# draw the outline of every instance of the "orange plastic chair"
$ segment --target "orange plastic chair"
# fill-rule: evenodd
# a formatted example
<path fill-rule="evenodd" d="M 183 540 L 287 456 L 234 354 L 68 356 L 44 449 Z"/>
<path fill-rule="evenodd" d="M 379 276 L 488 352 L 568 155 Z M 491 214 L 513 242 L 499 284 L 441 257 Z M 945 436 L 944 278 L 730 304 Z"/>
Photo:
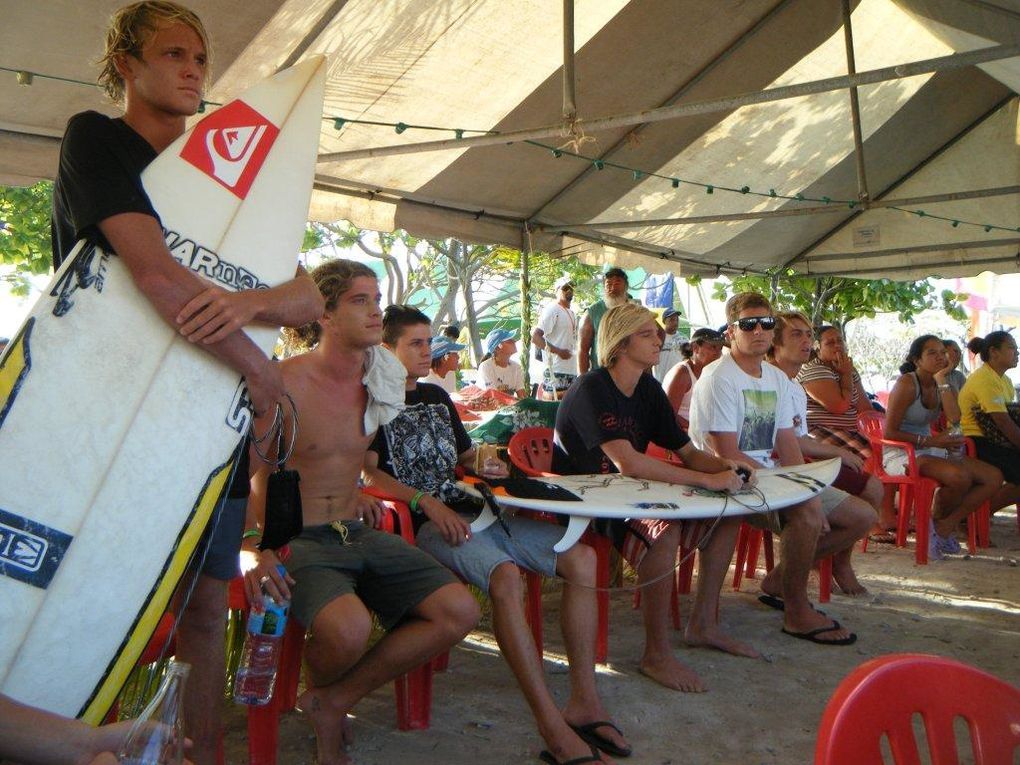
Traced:
<path fill-rule="evenodd" d="M 513 435 L 508 445 L 508 456 L 515 467 L 529 477 L 551 477 L 557 474 L 550 472 L 552 459 L 553 439 L 553 429 L 546 427 L 531 427 L 522 429 Z M 608 630 L 609 608 L 608 590 L 610 575 L 610 542 L 608 538 L 588 530 L 582 538 L 583 542 L 593 548 L 596 553 L 597 618 L 598 622 L 595 657 L 596 662 L 605 664 L 608 657 Z M 543 648 L 542 627 L 541 578 L 537 573 L 528 571 L 526 575 L 528 594 L 527 610 L 529 621 L 540 654 Z"/>
<path fill-rule="evenodd" d="M 881 740 L 885 737 L 896 765 L 918 765 L 921 761 L 913 725 L 913 717 L 918 714 L 923 722 L 928 751 L 933 765 L 958 765 L 958 745 L 954 733 L 954 722 L 960 716 L 966 721 L 975 765 L 1013 763 L 1020 744 L 1020 689 L 982 671 L 951 659 L 921 654 L 894 654 L 865 662 L 854 670 L 840 683 L 824 711 L 815 750 L 815 765 L 866 765 L 883 762 Z"/>
<path fill-rule="evenodd" d="M 885 417 L 868 415 L 858 418 L 858 428 L 868 439 L 872 448 L 871 473 L 885 485 L 896 485 L 899 494 L 896 545 L 900 547 L 906 546 L 906 538 L 912 509 L 916 528 L 915 559 L 919 565 L 928 564 L 929 529 L 931 518 L 931 509 L 935 492 L 939 486 L 938 481 L 921 475 L 917 467 L 914 444 L 884 438 Z M 899 447 L 907 452 L 907 465 L 905 475 L 892 475 L 886 472 L 883 463 L 883 451 L 884 447 Z M 977 533 L 979 526 L 978 516 L 984 512 L 984 507 L 968 516 L 968 547 L 971 555 L 977 552 Z"/>

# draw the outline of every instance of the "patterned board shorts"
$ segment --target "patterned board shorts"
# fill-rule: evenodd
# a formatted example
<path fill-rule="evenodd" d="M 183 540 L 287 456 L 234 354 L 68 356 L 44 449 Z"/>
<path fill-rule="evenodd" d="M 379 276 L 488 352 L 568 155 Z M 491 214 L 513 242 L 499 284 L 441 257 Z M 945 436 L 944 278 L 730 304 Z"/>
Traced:
<path fill-rule="evenodd" d="M 597 524 L 596 530 L 609 536 L 614 546 L 623 558 L 636 570 L 651 547 L 673 523 L 681 523 L 681 546 L 685 549 L 689 549 L 697 545 L 714 522 L 715 518 L 678 521 L 671 521 L 655 519 L 620 519 Z"/>

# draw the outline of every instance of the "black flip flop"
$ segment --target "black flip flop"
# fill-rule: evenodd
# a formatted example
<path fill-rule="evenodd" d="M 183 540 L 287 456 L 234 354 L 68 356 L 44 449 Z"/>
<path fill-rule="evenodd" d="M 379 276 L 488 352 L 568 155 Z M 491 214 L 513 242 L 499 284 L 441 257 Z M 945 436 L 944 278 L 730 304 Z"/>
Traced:
<path fill-rule="evenodd" d="M 629 757 L 632 753 L 632 747 L 622 748 L 610 739 L 598 734 L 597 729 L 603 727 L 610 727 L 623 737 L 622 731 L 613 723 L 609 721 L 596 721 L 581 725 L 569 724 L 572 730 L 583 740 L 591 746 L 595 747 L 612 756 L 623 758 Z"/>
<path fill-rule="evenodd" d="M 819 628 L 805 632 L 795 632 L 782 628 L 783 633 L 795 638 L 805 640 L 820 645 L 843 646 L 851 645 L 856 642 L 857 638 L 856 633 L 852 633 L 847 637 L 836 640 L 822 640 L 818 639 L 819 635 L 841 629 L 841 624 L 833 618 L 832 625 Z"/>
<path fill-rule="evenodd" d="M 549 765 L 582 765 L 586 763 L 597 763 L 602 761 L 597 749 L 591 745 L 591 755 L 572 759 L 567 761 L 559 761 L 552 753 L 547 750 L 541 750 L 538 758 Z"/>
<path fill-rule="evenodd" d="M 765 593 L 758 597 L 759 602 L 763 604 L 779 611 L 785 611 L 785 604 L 784 599 Z M 816 612 L 822 615 L 826 615 L 825 612 L 817 608 L 814 604 L 810 604 L 812 609 Z"/>

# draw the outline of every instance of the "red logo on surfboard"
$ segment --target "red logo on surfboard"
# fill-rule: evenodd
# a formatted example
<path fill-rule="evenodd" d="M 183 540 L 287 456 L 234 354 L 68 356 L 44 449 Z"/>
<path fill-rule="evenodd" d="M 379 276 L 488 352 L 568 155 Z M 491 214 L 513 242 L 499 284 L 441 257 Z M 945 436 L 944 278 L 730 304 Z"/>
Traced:
<path fill-rule="evenodd" d="M 218 182 L 242 200 L 246 197 L 279 132 L 278 128 L 263 116 L 242 101 L 234 101 L 199 122 L 181 152 L 181 157 Z"/>

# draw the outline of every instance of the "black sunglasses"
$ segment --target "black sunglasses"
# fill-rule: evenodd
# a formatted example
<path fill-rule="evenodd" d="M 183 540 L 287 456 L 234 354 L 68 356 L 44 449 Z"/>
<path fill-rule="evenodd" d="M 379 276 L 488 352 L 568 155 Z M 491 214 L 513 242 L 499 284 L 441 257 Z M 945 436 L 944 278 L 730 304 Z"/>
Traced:
<path fill-rule="evenodd" d="M 738 326 L 740 330 L 747 332 L 752 332 L 758 325 L 765 331 L 774 329 L 776 324 L 776 320 L 774 316 L 767 316 L 763 317 L 752 317 L 742 318 L 730 324 Z"/>

